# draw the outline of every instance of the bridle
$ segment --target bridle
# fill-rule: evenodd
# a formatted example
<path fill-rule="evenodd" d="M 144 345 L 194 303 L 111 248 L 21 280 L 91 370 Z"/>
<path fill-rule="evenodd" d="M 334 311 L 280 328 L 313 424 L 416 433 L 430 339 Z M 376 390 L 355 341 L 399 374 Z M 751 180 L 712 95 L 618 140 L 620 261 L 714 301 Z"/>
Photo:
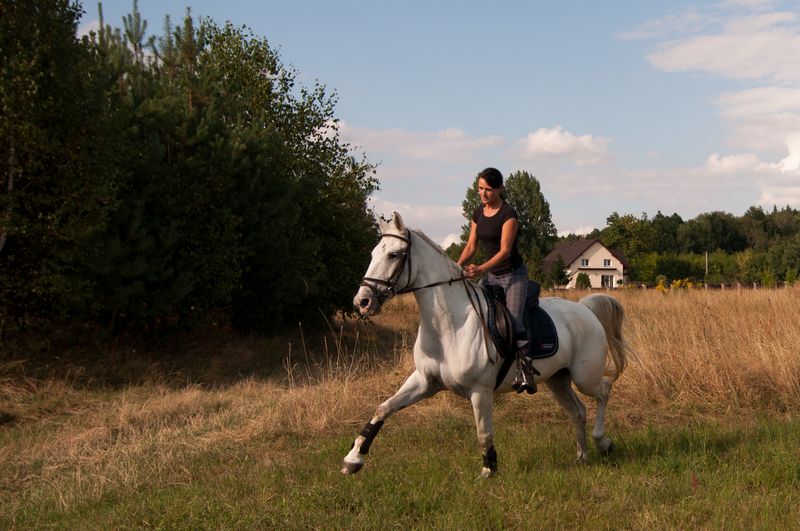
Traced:
<path fill-rule="evenodd" d="M 428 288 L 446 284 L 467 280 L 466 276 L 452 277 L 447 280 L 436 282 L 422 286 L 414 287 L 411 286 L 411 271 L 412 267 L 411 258 L 411 251 L 412 243 L 410 230 L 406 229 L 405 236 L 389 233 L 382 234 L 380 238 L 392 237 L 400 240 L 406 243 L 407 247 L 401 252 L 393 253 L 401 258 L 391 275 L 387 279 L 383 279 L 368 277 L 363 277 L 360 285 L 369 288 L 382 305 L 389 297 L 398 294 L 409 293 Z M 405 287 L 397 290 L 397 285 L 404 269 L 406 270 L 407 278 Z"/>

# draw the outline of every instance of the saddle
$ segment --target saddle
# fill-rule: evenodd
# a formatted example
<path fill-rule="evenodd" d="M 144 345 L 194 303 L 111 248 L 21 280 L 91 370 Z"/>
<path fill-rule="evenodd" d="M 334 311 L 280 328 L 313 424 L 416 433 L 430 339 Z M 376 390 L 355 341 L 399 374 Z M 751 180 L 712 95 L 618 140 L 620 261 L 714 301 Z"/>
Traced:
<path fill-rule="evenodd" d="M 531 347 L 530 357 L 536 359 L 549 357 L 555 354 L 558 349 L 558 337 L 555 325 L 551 317 L 544 309 L 539 306 L 539 300 L 540 288 L 539 284 L 534 281 L 529 281 L 528 286 L 526 302 L 525 320 L 524 321 L 527 337 L 530 343 Z"/>
<path fill-rule="evenodd" d="M 498 286 L 483 286 L 486 294 L 488 308 L 487 313 L 488 328 L 494 344 L 504 361 L 498 376 L 495 388 L 499 386 L 516 357 L 516 340 L 519 335 L 526 334 L 530 347 L 530 357 L 534 359 L 541 359 L 554 355 L 558 348 L 558 337 L 554 322 L 547 312 L 539 306 L 540 285 L 534 281 L 529 281 L 528 285 L 524 316 L 525 331 L 515 331 L 510 313 L 506 307 L 504 289 Z"/>

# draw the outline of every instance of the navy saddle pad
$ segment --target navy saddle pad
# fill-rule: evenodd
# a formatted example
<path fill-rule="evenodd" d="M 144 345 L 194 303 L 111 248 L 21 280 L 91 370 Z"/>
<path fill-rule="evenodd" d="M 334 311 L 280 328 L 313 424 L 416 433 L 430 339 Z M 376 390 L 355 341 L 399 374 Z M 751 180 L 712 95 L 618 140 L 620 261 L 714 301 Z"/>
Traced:
<path fill-rule="evenodd" d="M 552 318 L 539 306 L 538 301 L 540 290 L 539 284 L 533 281 L 529 281 L 528 288 L 528 296 L 526 301 L 525 326 L 527 334 L 531 347 L 531 358 L 545 358 L 553 355 L 558 349 L 558 338 L 556 329 Z"/>

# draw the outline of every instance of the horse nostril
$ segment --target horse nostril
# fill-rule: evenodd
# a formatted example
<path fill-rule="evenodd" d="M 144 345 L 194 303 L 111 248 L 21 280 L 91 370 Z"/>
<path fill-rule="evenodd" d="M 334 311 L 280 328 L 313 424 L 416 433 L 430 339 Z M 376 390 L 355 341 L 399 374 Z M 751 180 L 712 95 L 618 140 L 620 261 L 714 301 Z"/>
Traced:
<path fill-rule="evenodd" d="M 360 300 L 359 304 L 361 308 L 366 308 L 369 304 L 369 300 L 368 298 L 364 298 Z"/>

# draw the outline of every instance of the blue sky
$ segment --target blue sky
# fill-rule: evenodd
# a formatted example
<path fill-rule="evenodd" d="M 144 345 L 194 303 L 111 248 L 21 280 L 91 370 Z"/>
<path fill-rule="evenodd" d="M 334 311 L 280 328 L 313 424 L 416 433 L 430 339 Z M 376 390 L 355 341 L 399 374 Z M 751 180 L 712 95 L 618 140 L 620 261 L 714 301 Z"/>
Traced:
<path fill-rule="evenodd" d="M 139 0 L 150 33 L 160 34 L 166 13 L 177 23 L 190 5 L 193 15 L 247 26 L 278 50 L 284 63 L 298 69 L 303 85 L 318 81 L 337 93 L 341 137 L 377 164 L 381 188 L 371 199 L 377 213 L 399 212 L 407 222 L 441 243 L 461 231 L 461 202 L 476 172 L 493 165 L 505 174 L 523 169 L 537 176 L 559 232 L 581 232 L 604 227 L 607 216 L 615 211 L 634 215 L 677 212 L 686 219 L 717 209 L 740 215 L 751 205 L 800 207 L 800 3 L 762 0 L 684 1 L 510 1 L 502 2 L 408 1 L 397 3 L 356 0 L 331 1 Z M 133 1 L 114 0 L 103 3 L 106 22 L 119 27 Z M 96 3 L 88 4 L 79 33 L 97 23 Z"/>

